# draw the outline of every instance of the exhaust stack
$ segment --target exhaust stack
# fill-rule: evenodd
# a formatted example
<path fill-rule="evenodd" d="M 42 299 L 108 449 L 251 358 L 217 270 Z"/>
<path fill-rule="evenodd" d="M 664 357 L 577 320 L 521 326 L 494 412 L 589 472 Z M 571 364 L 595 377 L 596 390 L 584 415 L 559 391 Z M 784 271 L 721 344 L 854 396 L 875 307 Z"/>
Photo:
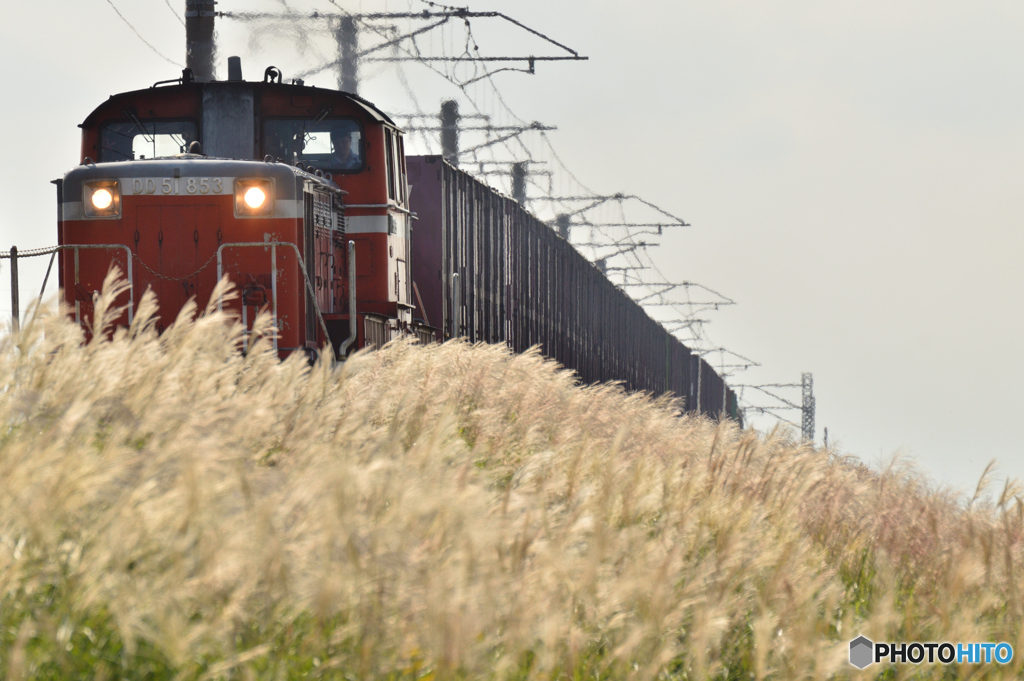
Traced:
<path fill-rule="evenodd" d="M 241 61 L 240 57 L 236 56 L 228 57 L 228 81 L 243 81 Z"/>

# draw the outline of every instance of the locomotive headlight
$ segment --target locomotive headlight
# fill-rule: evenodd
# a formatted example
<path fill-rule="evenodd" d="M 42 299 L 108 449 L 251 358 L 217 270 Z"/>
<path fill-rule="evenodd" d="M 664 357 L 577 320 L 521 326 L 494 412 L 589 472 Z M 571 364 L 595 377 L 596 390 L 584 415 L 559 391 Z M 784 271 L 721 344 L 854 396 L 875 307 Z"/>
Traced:
<path fill-rule="evenodd" d="M 96 180 L 83 183 L 82 192 L 82 198 L 85 216 L 89 218 L 118 218 L 121 213 L 121 198 L 118 180 Z"/>
<path fill-rule="evenodd" d="M 263 206 L 266 200 L 266 193 L 259 186 L 253 186 L 246 190 L 244 196 L 244 201 L 247 207 L 251 209 L 256 210 Z"/>
<path fill-rule="evenodd" d="M 113 195 L 108 189 L 100 188 L 93 192 L 91 199 L 94 208 L 101 211 L 107 210 L 113 204 Z"/>
<path fill-rule="evenodd" d="M 273 181 L 269 179 L 242 178 L 235 180 L 235 214 L 239 217 L 268 217 L 272 215 L 274 206 Z"/>

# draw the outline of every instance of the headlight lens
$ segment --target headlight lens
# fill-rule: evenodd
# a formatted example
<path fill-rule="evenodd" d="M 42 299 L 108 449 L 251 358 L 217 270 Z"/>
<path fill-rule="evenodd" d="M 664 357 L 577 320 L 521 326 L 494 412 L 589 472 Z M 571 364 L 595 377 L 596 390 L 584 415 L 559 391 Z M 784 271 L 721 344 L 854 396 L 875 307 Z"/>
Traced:
<path fill-rule="evenodd" d="M 244 197 L 245 204 L 251 209 L 256 210 L 263 206 L 266 200 L 266 194 L 260 187 L 254 186 L 246 190 Z"/>
<path fill-rule="evenodd" d="M 235 180 L 235 212 L 238 217 L 268 217 L 272 215 L 274 204 L 273 181 L 269 179 L 258 179 L 246 178 Z"/>
<path fill-rule="evenodd" d="M 85 217 L 90 218 L 115 218 L 120 216 L 121 210 L 121 200 L 118 180 L 96 180 L 83 183 L 82 195 Z"/>
<path fill-rule="evenodd" d="M 93 192 L 91 200 L 94 207 L 98 210 L 106 210 L 113 204 L 113 196 L 109 190 L 101 187 Z"/>

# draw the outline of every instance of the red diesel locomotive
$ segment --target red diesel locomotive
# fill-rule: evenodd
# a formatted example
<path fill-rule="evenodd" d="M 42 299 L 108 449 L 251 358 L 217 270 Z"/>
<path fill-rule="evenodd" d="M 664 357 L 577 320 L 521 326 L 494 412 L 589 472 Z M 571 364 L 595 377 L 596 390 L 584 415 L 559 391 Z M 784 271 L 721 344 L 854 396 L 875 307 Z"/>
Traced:
<path fill-rule="evenodd" d="M 340 359 L 356 348 L 377 347 L 400 335 L 415 334 L 424 341 L 463 336 L 472 342 L 504 343 L 517 352 L 536 346 L 588 382 L 620 381 L 626 389 L 682 396 L 689 410 L 741 419 L 735 394 L 706 362 L 667 331 L 571 246 L 565 237 L 509 199 L 437 156 L 405 157 L 401 130 L 377 107 L 350 93 L 282 82 L 279 71 L 268 68 L 262 82 L 244 82 L 238 58 L 230 58 L 228 81 L 196 83 L 186 69 L 181 79 L 110 97 L 83 122 L 82 164 L 58 181 L 60 278 L 64 297 L 79 321 L 91 318 L 93 299 L 112 263 L 119 265 L 131 284 L 124 323 L 129 323 L 140 292 L 155 290 L 163 321 L 175 319 L 188 299 L 206 307 L 217 282 L 226 275 L 241 293 L 238 299 L 220 302 L 250 328 L 257 312 L 269 309 L 279 330 L 274 344 L 281 357 L 299 350 L 313 357 L 326 346 Z"/>
<path fill-rule="evenodd" d="M 90 317 L 93 297 L 112 263 L 130 276 L 132 305 L 146 288 L 156 291 L 162 320 L 173 320 L 187 300 L 194 297 L 201 308 L 207 305 L 215 284 L 225 273 L 240 291 L 240 299 L 219 303 L 236 312 L 249 328 L 257 310 L 270 309 L 279 332 L 274 344 L 283 356 L 298 349 L 313 354 L 329 343 L 339 356 L 368 342 L 378 346 L 398 333 L 413 332 L 410 271 L 410 224 L 402 133 L 384 113 L 356 95 L 282 81 L 279 71 L 269 67 L 262 82 L 244 82 L 239 62 L 232 60 L 229 81 L 195 83 L 187 70 L 179 80 L 110 97 L 87 117 L 82 127 L 82 164 L 59 180 L 60 278 L 65 298 L 79 321 Z"/>

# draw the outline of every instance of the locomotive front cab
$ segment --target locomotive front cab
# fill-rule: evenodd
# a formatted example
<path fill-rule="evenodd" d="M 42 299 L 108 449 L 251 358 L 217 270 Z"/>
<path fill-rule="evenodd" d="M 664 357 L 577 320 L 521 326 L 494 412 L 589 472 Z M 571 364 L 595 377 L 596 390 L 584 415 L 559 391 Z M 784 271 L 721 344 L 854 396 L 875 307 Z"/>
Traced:
<path fill-rule="evenodd" d="M 160 330 L 176 317 L 187 301 L 194 298 L 201 308 L 207 305 L 216 282 L 226 273 L 240 291 L 241 299 L 224 303 L 239 312 L 248 327 L 261 308 L 274 313 L 280 335 L 275 341 L 282 353 L 322 343 L 327 335 L 319 318 L 334 310 L 333 300 L 315 269 L 316 260 L 300 249 L 311 241 L 305 217 L 307 204 L 338 207 L 317 213 L 325 224 L 309 226 L 330 229 L 331 213 L 340 213 L 341 190 L 327 181 L 286 165 L 182 155 L 174 158 L 85 164 L 66 174 L 62 183 L 61 270 L 65 299 L 80 322 L 91 318 L 93 298 L 111 264 L 116 264 L 132 283 L 131 302 L 137 306 L 139 293 L 152 288 L 160 307 Z M 130 322 L 127 311 L 122 323 Z"/>
<path fill-rule="evenodd" d="M 384 342 L 407 328 L 411 318 L 409 270 L 409 222 L 400 134 L 388 118 L 366 102 L 345 93 L 277 82 L 192 82 L 187 73 L 179 84 L 114 95 L 83 122 L 82 164 L 59 181 L 60 218 L 58 228 L 60 275 L 66 301 L 80 322 L 91 317 L 93 299 L 111 265 L 116 264 L 130 280 L 132 308 L 147 288 L 156 292 L 163 327 L 173 321 L 189 298 L 205 308 L 218 278 L 226 275 L 241 293 L 238 299 L 222 302 L 250 327 L 258 310 L 272 312 L 280 333 L 275 341 L 282 356 L 296 350 L 314 351 L 329 342 L 336 351 Z M 356 269 L 352 288 L 348 269 L 349 241 L 354 248 Z M 202 153 L 188 153 L 194 142 L 200 143 Z M 356 292 L 355 310 L 350 311 L 350 291 Z M 120 321 L 129 324 L 132 309 Z"/>

